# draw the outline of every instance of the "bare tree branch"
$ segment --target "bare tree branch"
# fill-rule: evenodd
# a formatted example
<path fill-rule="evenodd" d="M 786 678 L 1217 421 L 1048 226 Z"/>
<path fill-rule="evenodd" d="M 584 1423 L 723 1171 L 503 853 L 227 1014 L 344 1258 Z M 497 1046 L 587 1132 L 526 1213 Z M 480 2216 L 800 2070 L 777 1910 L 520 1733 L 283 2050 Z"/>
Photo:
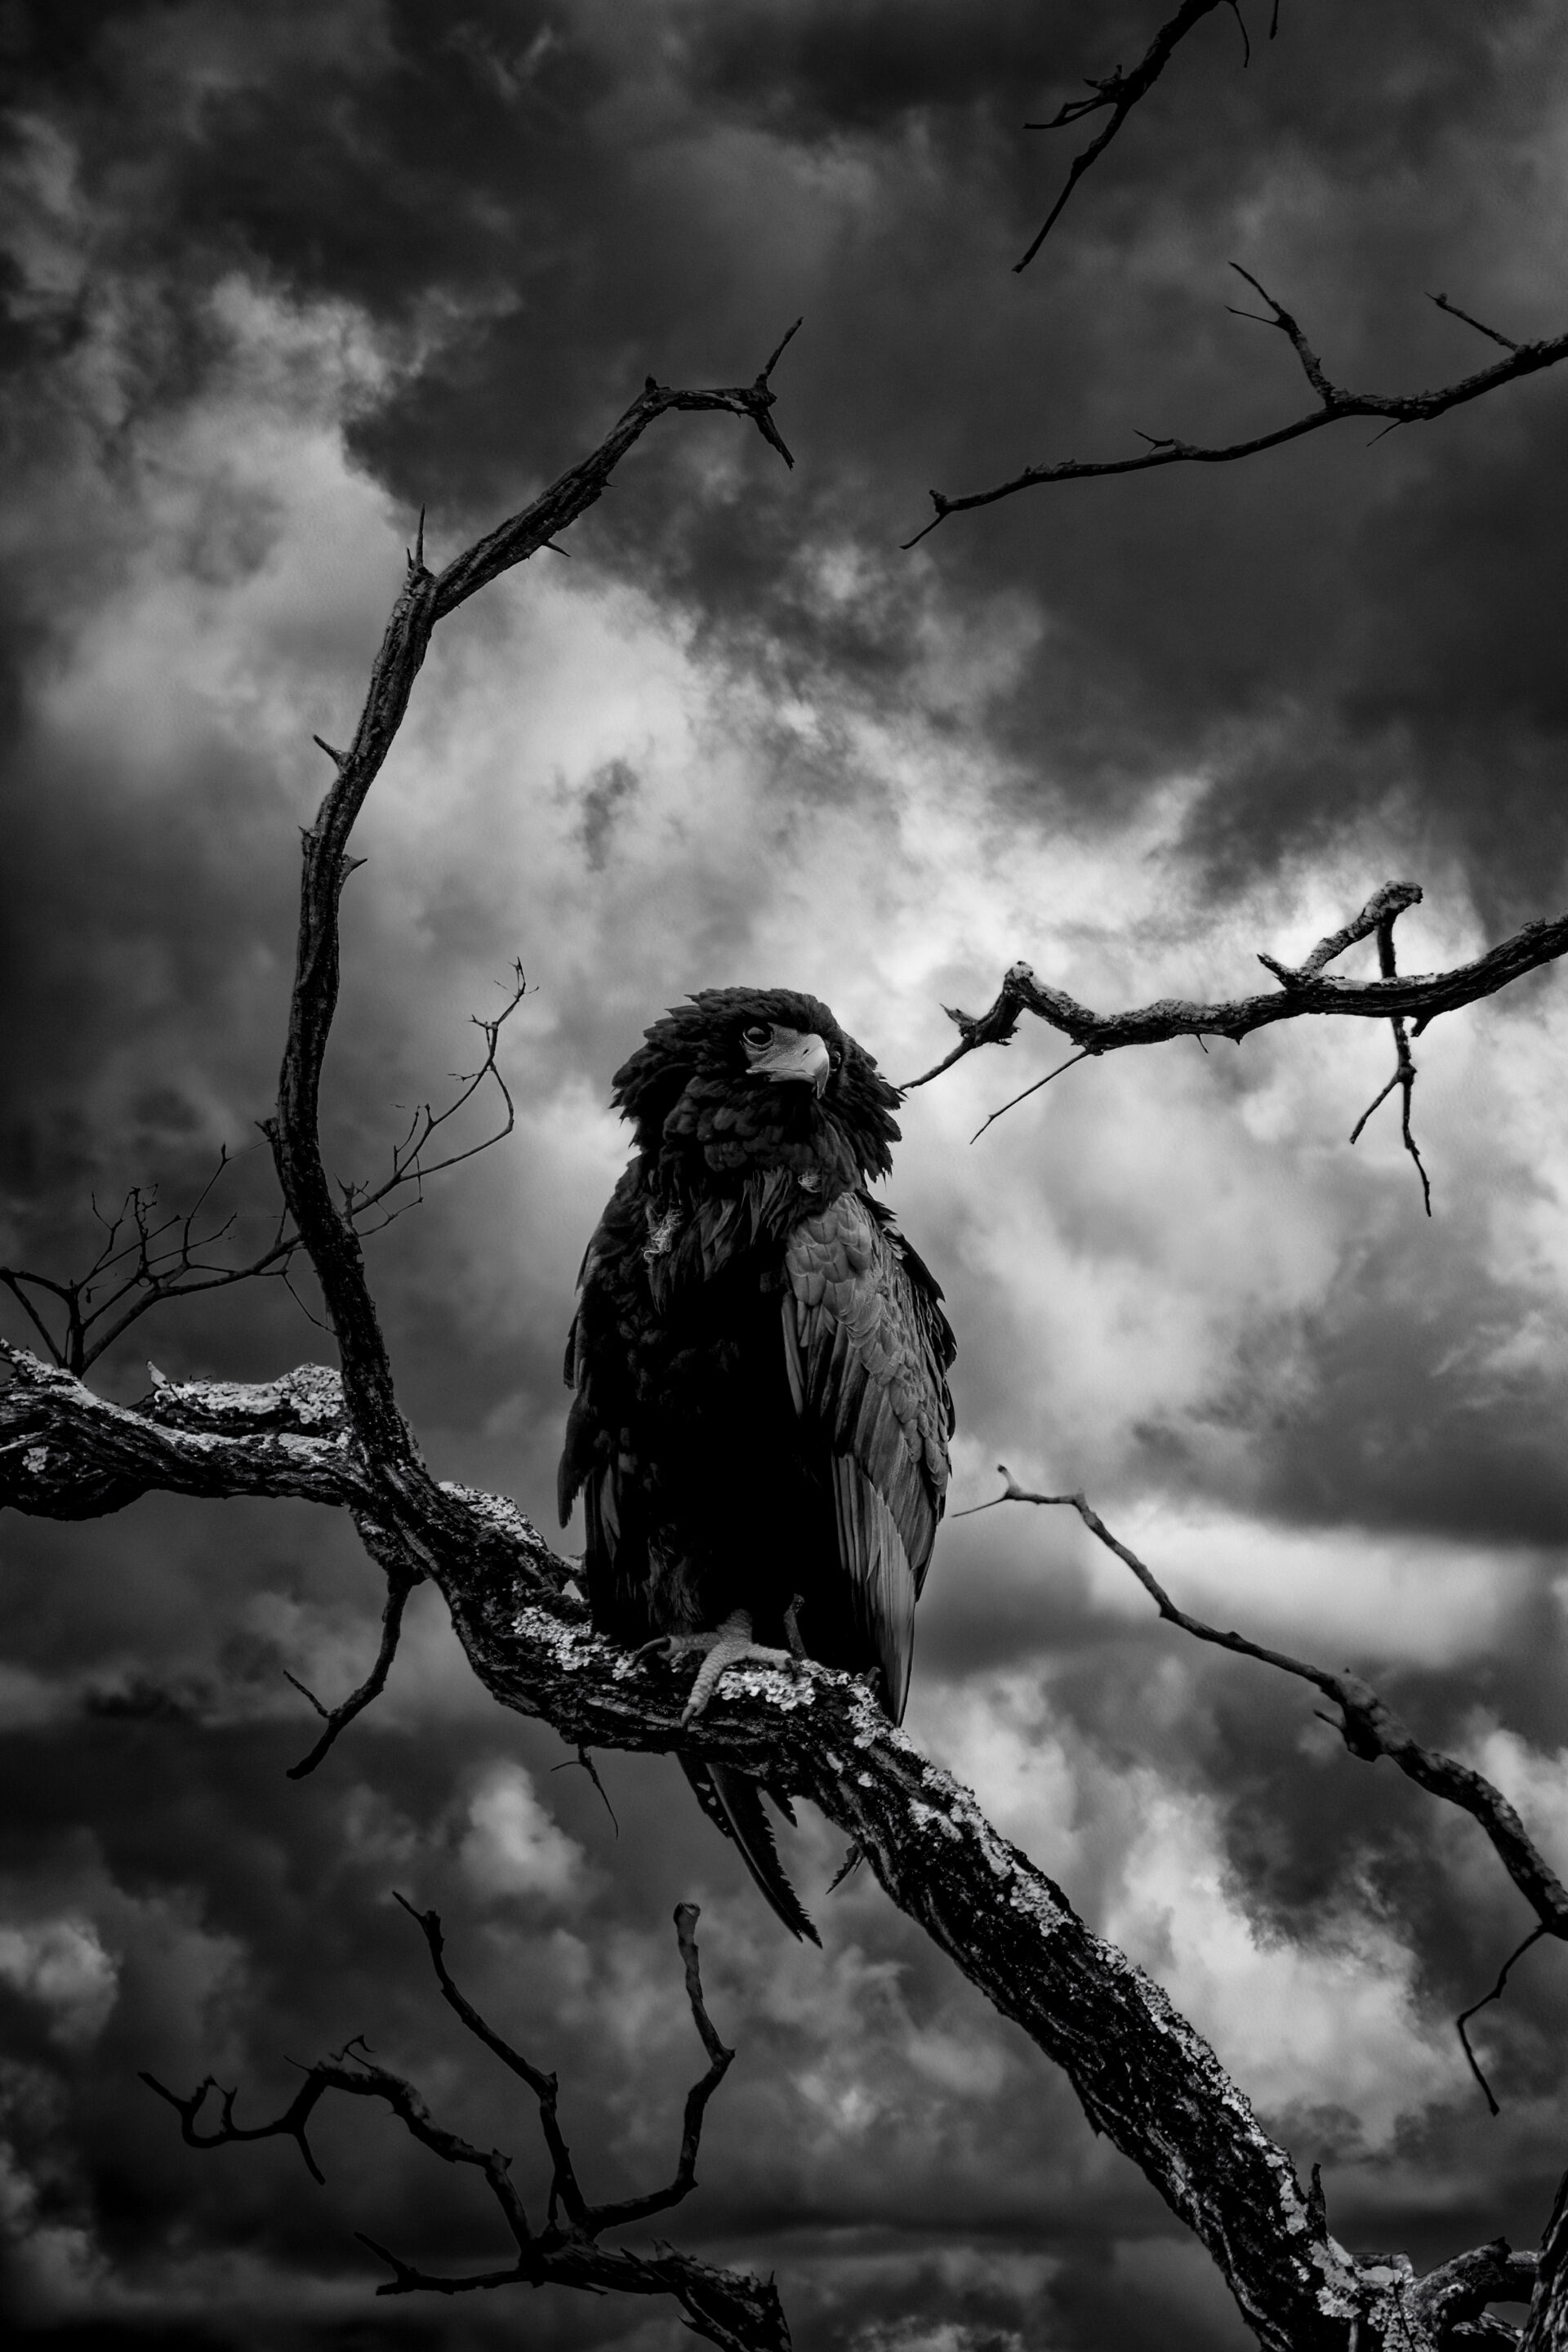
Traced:
<path fill-rule="evenodd" d="M 1549 1932 L 1543 1923 L 1539 1925 L 1524 1937 L 1504 1961 L 1491 1988 L 1456 2018 L 1456 2027 L 1469 2069 L 1485 2098 L 1490 2113 L 1495 2116 L 1500 2113 L 1500 2108 L 1477 2060 L 1468 2032 L 1468 2021 L 1483 2008 L 1500 2000 L 1514 1965 L 1537 1942 Z"/>
<path fill-rule="evenodd" d="M 1183 0 L 1183 5 L 1159 27 L 1142 58 L 1127 73 L 1118 67 L 1104 78 L 1089 78 L 1089 97 L 1067 101 L 1049 121 L 1025 123 L 1025 130 L 1048 131 L 1068 127 L 1100 110 L 1109 110 L 1110 120 L 1070 163 L 1067 179 L 1047 219 L 1018 262 L 1014 265 L 1015 275 L 1025 269 L 1037 255 L 1079 180 L 1115 138 L 1135 104 L 1145 97 L 1164 70 L 1181 40 L 1218 6 L 1229 6 L 1242 30 L 1244 68 L 1250 60 L 1250 43 L 1237 0 Z M 1268 35 L 1271 40 L 1278 31 L 1279 0 L 1275 0 Z"/>
<path fill-rule="evenodd" d="M 1143 472 L 1175 464 L 1221 464 L 1243 459 L 1353 417 L 1381 420 L 1384 429 L 1430 420 L 1521 378 L 1554 366 L 1568 354 L 1568 334 L 1513 344 L 1489 329 L 1480 331 L 1507 344 L 1507 355 L 1489 367 L 1436 391 L 1391 395 L 1351 392 L 1332 383 L 1295 319 L 1247 271 L 1231 264 L 1268 306 L 1268 315 L 1246 310 L 1234 313 L 1278 330 L 1289 341 L 1318 399 L 1318 406 L 1280 427 L 1226 445 L 1195 445 L 1174 437 L 1139 436 L 1151 444 L 1142 454 L 1119 459 L 1087 461 L 1072 459 L 1026 468 L 1002 483 L 958 497 L 932 489 L 933 518 L 903 546 L 911 549 L 952 514 L 985 506 L 1026 489 L 1061 482 Z"/>
<path fill-rule="evenodd" d="M 1537 2282 L 1519 2352 L 1568 2352 L 1568 2176 L 1566 2172 L 1560 2183 L 1538 2260 Z"/>
<path fill-rule="evenodd" d="M 550 1551 L 514 1505 L 464 1490 L 413 1488 L 396 1516 L 362 1507 L 360 1530 L 383 1570 L 423 1568 L 440 1587 L 472 1668 L 500 1703 L 551 1723 L 570 1747 L 679 1753 L 732 1766 L 812 1801 L 861 1850 L 892 1900 L 926 1930 L 978 1988 L 1068 2072 L 1089 2120 L 1129 2156 L 1213 2254 L 1267 2352 L 1345 2352 L 1352 2319 L 1363 2352 L 1400 2344 L 1413 2273 L 1372 2273 L 1344 2252 L 1210 2049 L 1141 1969 L 1084 1927 L 1060 1889 L 987 1823 L 973 1798 L 889 1723 L 858 1681 L 811 1664 L 730 1671 L 703 1716 L 684 1720 L 687 1667 L 636 1658 L 592 1632 L 584 1605 L 562 1591 L 572 1566 Z M 236 1455 L 285 1444 L 270 1424 L 247 1440 L 233 1433 L 240 1412 L 229 1394 L 213 1413 L 232 1433 L 206 1438 L 207 1483 L 193 1480 L 190 1432 L 96 1400 L 80 1384 L 13 1350 L 14 1387 L 0 1397 L 0 1498 L 32 1507 L 15 1427 L 61 1450 L 84 1492 L 109 1493 L 132 1444 L 122 1424 L 142 1421 L 137 1464 L 142 1486 L 157 1484 L 153 1457 L 166 1449 L 171 1483 L 186 1491 L 264 1491 Z M 346 1501 L 358 1495 L 353 1433 L 334 1440 Z M 174 1416 L 187 1423 L 208 1417 L 188 1383 Z M 271 1390 L 255 1391 L 258 1421 L 274 1422 L 279 1407 Z M 60 1473 L 43 1493 L 43 1507 L 61 1516 Z"/>
<path fill-rule="evenodd" d="M 547 2216 L 536 2231 L 510 2179 L 513 2158 L 497 2150 L 483 2151 L 436 2123 L 414 2085 L 376 2063 L 358 2038 L 334 2055 L 310 2066 L 289 2107 L 264 2124 L 241 2126 L 235 2118 L 237 2095 L 206 2077 L 188 2096 L 174 2093 L 148 2073 L 141 2079 L 179 2113 L 184 2143 L 202 2150 L 284 2136 L 294 2139 L 314 2180 L 324 2181 L 307 2134 L 315 2108 L 329 2093 L 381 2099 L 418 2142 L 449 2165 L 471 2167 L 482 2175 L 517 2251 L 510 2266 L 456 2276 L 424 2272 L 360 2232 L 362 2240 L 394 2274 L 377 2291 L 381 2295 L 425 2291 L 447 2294 L 513 2284 L 559 2284 L 584 2291 L 674 2295 L 693 2332 L 730 2352 L 789 2352 L 789 2331 L 773 2281 L 717 2268 L 664 2246 L 652 2257 L 597 2246 L 600 2233 L 679 2203 L 696 2187 L 695 2168 L 703 2109 L 733 2055 L 719 2043 L 702 2002 L 695 1936 L 697 1906 L 678 1906 L 675 1921 L 693 2015 L 711 2063 L 687 2098 L 680 2162 L 672 2185 L 647 2196 L 595 2207 L 582 2197 L 556 2113 L 557 2079 L 538 2070 L 495 2031 L 458 1990 L 447 1968 L 440 1919 L 435 1912 L 421 1913 L 397 1895 L 424 1934 L 444 1998 L 467 2028 L 533 2091 L 553 2171 Z M 216 2122 L 204 2126 L 201 2116 L 212 2092 L 219 2099 Z"/>
<path fill-rule="evenodd" d="M 1491 2332 L 1479 2325 L 1487 2304 L 1492 2301 L 1530 2301 L 1536 2282 L 1538 2257 L 1532 2252 L 1514 2252 L 1506 2239 L 1501 2238 L 1454 2258 L 1435 2269 L 1417 2283 L 1411 2298 L 1416 2313 L 1440 2349 L 1487 2341 Z M 1499 2343 L 1517 2343 L 1517 2332 L 1493 2322 Z"/>
<path fill-rule="evenodd" d="M 1352 1131 L 1353 1144 L 1372 1113 L 1397 1085 L 1403 1092 L 1402 1137 L 1421 1177 L 1427 1214 L 1431 1215 L 1430 1185 L 1411 1130 L 1411 1101 L 1415 1072 L 1404 1024 L 1414 1016 L 1415 1036 L 1437 1015 L 1479 1001 L 1568 952 L 1568 916 L 1532 922 L 1473 961 L 1435 974 L 1402 975 L 1395 971 L 1392 928 L 1399 913 L 1423 898 L 1419 885 L 1391 881 L 1382 886 L 1352 921 L 1320 942 L 1300 966 L 1288 966 L 1263 952 L 1258 958 L 1280 983 L 1280 993 L 1213 1003 L 1164 998 L 1126 1012 L 1100 1015 L 1037 980 L 1031 965 L 1020 961 L 1008 967 L 994 1002 L 978 1015 L 943 1007 L 960 1033 L 958 1043 L 931 1068 L 904 1084 L 903 1092 L 929 1084 L 975 1050 L 1011 1044 L 1026 1012 L 1072 1039 L 1079 1052 L 1047 1075 L 1050 1079 L 1077 1061 L 1126 1047 L 1152 1045 L 1184 1035 L 1226 1037 L 1237 1043 L 1256 1029 L 1309 1015 L 1390 1019 L 1396 1041 L 1396 1071 Z M 1324 967 L 1358 940 L 1376 935 L 1383 978 L 1364 982 L 1327 975 Z M 1047 1080 L 1042 1078 L 991 1115 L 978 1133 Z"/>
<path fill-rule="evenodd" d="M 280 1279 L 292 1291 L 292 1265 L 302 1244 L 287 1214 L 277 1219 L 273 1239 L 260 1253 L 237 1265 L 214 1262 L 208 1254 L 230 1234 L 237 1220 L 231 1215 L 204 1233 L 196 1230 L 213 1189 L 233 1163 L 225 1145 L 214 1172 L 187 1211 L 157 1218 L 157 1192 L 133 1186 L 112 1219 L 93 1209 L 106 1234 L 98 1255 L 83 1275 L 67 1282 L 21 1267 L 0 1267 L 0 1286 L 11 1292 L 58 1366 L 80 1375 L 151 1309 L 205 1292 L 262 1278 Z M 424 1181 L 492 1149 L 514 1130 L 514 1103 L 498 1060 L 500 1034 L 528 992 L 521 967 L 517 963 L 508 1000 L 494 1016 L 471 1016 L 486 1045 L 479 1068 L 458 1076 L 458 1092 L 441 1111 L 419 1105 L 404 1137 L 392 1149 L 390 1171 L 381 1181 L 352 1182 L 342 1187 L 343 1213 L 362 1234 L 376 1232 L 423 1198 Z M 479 1141 L 430 1161 L 425 1157 L 437 1135 L 462 1112 L 488 1083 L 500 1091 L 501 1121 Z M 51 1329 L 37 1303 L 47 1297 L 59 1302 L 59 1328 Z M 386 1204 L 403 1192 L 413 1196 L 395 1208 Z M 366 1223 L 376 1210 L 383 1211 L 380 1225 Z"/>
<path fill-rule="evenodd" d="M 1003 1502 L 1071 1507 L 1099 1541 L 1125 1563 L 1153 1601 L 1161 1617 L 1198 1640 L 1265 1664 L 1314 1685 L 1341 1710 L 1337 1728 L 1351 1754 L 1368 1763 L 1386 1756 L 1419 1787 L 1469 1813 L 1486 1834 L 1517 1888 L 1536 1914 L 1540 1932 L 1568 1942 L 1568 1892 L 1531 1840 L 1517 1811 L 1495 1786 L 1470 1767 L 1419 1743 L 1375 1690 L 1354 1673 L 1325 1669 L 1208 1624 L 1176 1607 L 1145 1562 L 1111 1533 L 1080 1492 L 1048 1495 L 1021 1489 L 1005 1465 L 997 1465 L 1006 1484 L 1003 1494 L 973 1510 L 989 1509 Z"/>
<path fill-rule="evenodd" d="M 1391 1023 L 1395 1043 L 1395 1067 L 1394 1075 L 1357 1121 L 1348 1139 L 1353 1147 L 1372 1115 L 1397 1085 L 1402 1093 L 1402 1136 L 1405 1150 L 1414 1161 L 1422 1187 L 1426 1214 L 1431 1218 L 1431 1187 L 1411 1126 L 1413 1096 L 1416 1069 L 1410 1052 L 1404 1014 L 1395 1013 Z M 1393 927 L 1397 909 L 1389 909 L 1379 918 L 1376 931 L 1381 971 L 1386 979 L 1396 975 Z"/>
<path fill-rule="evenodd" d="M 284 1675 L 324 1719 L 326 1727 L 306 1757 L 288 1769 L 287 1778 L 299 1780 L 312 1772 L 322 1761 L 344 1728 L 382 1694 L 396 1651 L 406 1601 L 419 1579 L 405 1571 L 389 1576 L 383 1614 L 383 1630 L 377 1655 L 364 1681 L 334 1707 L 329 1709 L 290 1672 Z"/>
<path fill-rule="evenodd" d="M 751 385 L 700 391 L 659 386 L 652 377 L 598 447 L 521 510 L 435 574 L 424 563 L 423 527 L 375 659 L 364 704 L 348 750 L 329 752 L 337 772 L 305 841 L 295 979 L 275 1116 L 265 1123 L 285 1202 L 321 1286 L 342 1355 L 346 1406 L 390 1507 L 397 1513 L 416 1487 L 431 1486 L 401 1413 L 353 1222 L 334 1202 L 320 1150 L 318 1114 L 321 1076 L 339 989 L 338 908 L 352 865 L 348 846 L 354 823 L 396 734 L 436 625 L 490 580 L 530 557 L 597 502 L 617 463 L 649 425 L 669 410 L 721 410 L 750 418 L 786 462 L 793 462 L 772 421 L 771 372 L 795 329 L 792 327 Z"/>

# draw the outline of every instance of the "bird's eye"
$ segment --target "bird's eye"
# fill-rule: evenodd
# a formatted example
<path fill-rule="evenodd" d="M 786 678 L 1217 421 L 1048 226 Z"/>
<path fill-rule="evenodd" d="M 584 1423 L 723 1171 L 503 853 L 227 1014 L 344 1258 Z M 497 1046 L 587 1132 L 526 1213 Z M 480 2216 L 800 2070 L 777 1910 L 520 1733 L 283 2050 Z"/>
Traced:
<path fill-rule="evenodd" d="M 742 1033 L 744 1042 L 749 1045 L 759 1048 L 765 1046 L 771 1041 L 772 1031 L 768 1024 L 753 1024 L 748 1025 Z"/>
<path fill-rule="evenodd" d="M 832 1072 L 837 1073 L 842 1065 L 843 1055 L 840 1050 L 834 1048 L 829 1051 L 829 1067 Z"/>

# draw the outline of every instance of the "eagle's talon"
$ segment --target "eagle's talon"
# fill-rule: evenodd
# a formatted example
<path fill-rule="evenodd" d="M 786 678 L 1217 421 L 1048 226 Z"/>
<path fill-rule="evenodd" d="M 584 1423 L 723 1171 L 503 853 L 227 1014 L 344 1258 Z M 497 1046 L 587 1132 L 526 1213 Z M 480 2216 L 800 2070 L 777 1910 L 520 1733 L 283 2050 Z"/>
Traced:
<path fill-rule="evenodd" d="M 744 1664 L 763 1665 L 798 1674 L 805 1654 L 763 1646 L 752 1641 L 750 1612 L 737 1610 L 718 1628 L 699 1633 L 663 1634 L 640 1646 L 634 1654 L 639 1660 L 655 1655 L 669 1660 L 691 1653 L 700 1653 L 701 1662 L 680 1719 L 685 1726 L 702 1715 L 721 1675 L 731 1666 Z"/>

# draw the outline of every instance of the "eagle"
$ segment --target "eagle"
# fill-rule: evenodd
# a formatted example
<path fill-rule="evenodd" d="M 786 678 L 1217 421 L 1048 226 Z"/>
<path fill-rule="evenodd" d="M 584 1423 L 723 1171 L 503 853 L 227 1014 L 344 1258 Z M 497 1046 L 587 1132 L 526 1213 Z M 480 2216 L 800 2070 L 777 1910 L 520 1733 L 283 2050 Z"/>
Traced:
<path fill-rule="evenodd" d="M 953 1411 L 946 1377 L 956 1349 L 938 1285 L 868 1183 L 890 1172 L 899 1093 L 816 997 L 784 989 L 703 990 L 652 1024 L 613 1079 L 613 1102 L 634 1129 L 634 1153 L 585 1251 L 564 1367 L 573 1391 L 557 1490 L 563 1526 L 581 1493 L 585 1517 L 584 1582 L 595 1627 L 625 1645 L 703 1657 L 686 1716 L 700 1712 L 725 1665 L 803 1655 L 865 1677 L 894 1723 L 902 1718 L 911 1664 L 914 1612 L 943 1509 Z M 759 1887 L 791 1932 L 820 1940 L 780 1864 L 756 1780 L 732 1768 L 681 1759 L 703 1809 L 734 1842 Z"/>

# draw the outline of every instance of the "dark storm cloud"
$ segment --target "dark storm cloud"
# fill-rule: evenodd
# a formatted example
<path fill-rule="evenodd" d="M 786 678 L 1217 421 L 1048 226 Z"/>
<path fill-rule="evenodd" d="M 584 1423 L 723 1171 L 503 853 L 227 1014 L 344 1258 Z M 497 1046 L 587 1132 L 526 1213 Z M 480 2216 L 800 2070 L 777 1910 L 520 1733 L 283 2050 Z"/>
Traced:
<path fill-rule="evenodd" d="M 1029 277 L 1005 267 L 1066 167 L 1070 140 L 1021 132 L 1021 119 L 1143 45 L 1148 12 L 1131 7 L 1056 21 L 1029 7 L 706 5 L 659 15 L 513 4 L 453 13 L 413 5 L 240 15 L 196 10 L 15 14 L 11 41 L 23 82 L 82 140 L 87 185 L 116 215 L 119 254 L 159 252 L 176 314 L 236 262 L 408 325 L 433 301 L 466 323 L 358 427 L 363 453 L 407 500 L 486 516 L 564 462 L 639 380 L 748 375 L 796 308 L 809 320 L 779 372 L 780 415 L 802 460 L 795 481 L 758 446 L 726 488 L 692 480 L 693 439 L 652 442 L 579 536 L 601 559 L 663 582 L 741 646 L 761 635 L 807 669 L 882 691 L 908 660 L 898 595 L 833 640 L 790 582 L 790 552 L 844 535 L 876 548 L 889 573 L 931 482 L 965 489 L 1032 459 L 1131 447 L 1132 427 L 1218 439 L 1295 412 L 1309 396 L 1286 347 L 1224 313 L 1237 251 L 1300 310 L 1338 374 L 1392 386 L 1458 376 L 1484 357 L 1466 329 L 1423 314 L 1426 284 L 1457 284 L 1478 308 L 1528 221 L 1503 189 L 1477 215 L 1466 145 L 1484 136 L 1525 158 L 1553 83 L 1520 67 L 1551 29 L 1536 8 L 1292 12 L 1244 73 L 1230 20 L 1204 26 L 1079 191 Z M 1538 886 L 1542 841 L 1555 843 L 1556 665 L 1548 632 L 1562 533 L 1551 531 L 1554 388 L 1430 428 L 1416 458 L 1314 444 L 1226 477 L 1056 489 L 946 527 L 930 552 L 965 592 L 1026 591 L 1054 625 L 994 723 L 1096 800 L 1137 791 L 1175 760 L 1211 759 L 1218 780 L 1194 845 L 1233 871 L 1394 800 L 1393 828 L 1468 849 L 1489 894 L 1511 904 Z M 1426 690 L 1440 671 L 1450 695 L 1484 670 L 1489 708 L 1446 730 Z M 1517 449 L 1502 412 L 1534 400 L 1540 438 Z M 1476 814 L 1483 779 L 1516 819 L 1499 829 Z M 1150 236 L 1173 245 L 1152 276 L 1136 266 Z M 183 374 L 174 335 L 154 400 Z M 1262 241 L 1243 234 L 1247 206 L 1262 205 Z M 1529 502 L 1532 529 L 1514 534 L 1509 509 Z M 1511 551 L 1500 583 L 1487 545 Z"/>

